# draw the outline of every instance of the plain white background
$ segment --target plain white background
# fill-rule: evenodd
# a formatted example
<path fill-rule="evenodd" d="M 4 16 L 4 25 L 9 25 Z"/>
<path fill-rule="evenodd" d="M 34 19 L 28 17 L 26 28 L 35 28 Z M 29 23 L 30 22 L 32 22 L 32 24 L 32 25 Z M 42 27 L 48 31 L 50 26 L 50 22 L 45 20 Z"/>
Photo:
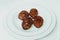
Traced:
<path fill-rule="evenodd" d="M 9 10 L 13 9 L 15 6 L 20 3 L 20 0 L 0 0 L 0 40 L 18 40 L 18 39 L 16 39 L 8 35 L 8 33 L 5 30 L 3 25 L 3 19 L 5 15 L 9 12 Z M 54 31 L 49 35 L 48 36 L 42 39 L 37 39 L 37 40 L 60 40 L 60 0 L 40 0 L 40 3 L 47 7 L 50 9 L 54 11 L 57 17 L 57 23 L 55 28 Z M 31 1 L 34 1 L 34 0 Z M 24 0 L 25 1 L 25 0 Z M 27 0 L 26 0 L 27 1 Z"/>

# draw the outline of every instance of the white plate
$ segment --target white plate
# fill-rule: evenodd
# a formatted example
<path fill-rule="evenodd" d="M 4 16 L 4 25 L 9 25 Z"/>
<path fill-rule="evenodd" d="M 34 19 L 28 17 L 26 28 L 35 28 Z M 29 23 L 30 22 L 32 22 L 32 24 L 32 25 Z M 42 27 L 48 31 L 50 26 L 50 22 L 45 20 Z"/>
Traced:
<path fill-rule="evenodd" d="M 15 7 L 12 11 L 11 9 L 7 16 L 5 20 L 4 21 L 5 24 L 3 24 L 7 27 L 5 27 L 11 35 L 19 39 L 22 38 L 23 38 L 26 39 L 24 38 L 31 39 L 36 39 L 41 38 L 47 35 L 54 29 L 56 22 L 56 18 L 54 13 L 48 9 L 43 6 L 38 4 L 35 5 L 31 4 L 33 5 L 29 4 L 29 6 L 26 2 L 25 7 L 23 4 Z M 21 10 L 27 10 L 29 13 L 29 10 L 32 8 L 37 8 L 39 13 L 38 15 L 42 16 L 44 20 L 44 23 L 42 27 L 40 28 L 39 29 L 34 27 L 34 25 L 32 25 L 32 27 L 28 30 L 23 30 L 21 25 L 22 21 L 18 19 L 18 15 Z M 28 5 L 28 6 L 27 7 L 27 5 Z"/>

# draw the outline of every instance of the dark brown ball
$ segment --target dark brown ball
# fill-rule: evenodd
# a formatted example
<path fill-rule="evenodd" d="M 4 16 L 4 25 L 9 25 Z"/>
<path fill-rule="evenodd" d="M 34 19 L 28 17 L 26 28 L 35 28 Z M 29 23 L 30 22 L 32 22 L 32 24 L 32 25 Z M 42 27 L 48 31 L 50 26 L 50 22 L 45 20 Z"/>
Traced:
<path fill-rule="evenodd" d="M 27 18 L 23 20 L 22 24 L 22 28 L 25 30 L 29 29 L 33 23 L 33 20 L 31 18 Z"/>
<path fill-rule="evenodd" d="M 38 15 L 38 10 L 36 8 L 32 8 L 30 11 L 30 16 L 33 18 Z"/>
<path fill-rule="evenodd" d="M 36 28 L 40 28 L 43 24 L 43 18 L 40 16 L 36 16 L 34 20 L 34 24 Z"/>
<path fill-rule="evenodd" d="M 29 15 L 27 11 L 24 10 L 20 12 L 18 16 L 18 18 L 22 20 L 28 17 Z"/>

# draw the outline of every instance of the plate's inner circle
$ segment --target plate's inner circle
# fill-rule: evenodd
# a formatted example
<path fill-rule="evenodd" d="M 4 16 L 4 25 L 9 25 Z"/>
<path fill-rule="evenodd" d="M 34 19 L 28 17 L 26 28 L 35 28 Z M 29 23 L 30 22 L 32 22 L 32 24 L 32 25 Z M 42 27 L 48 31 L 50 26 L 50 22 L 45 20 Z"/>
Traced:
<path fill-rule="evenodd" d="M 37 28 L 33 25 L 32 26 L 29 30 L 23 30 L 21 24 L 22 26 L 22 21 L 18 19 L 18 15 L 21 10 L 20 8 L 18 9 L 13 10 L 10 14 L 11 15 L 8 15 L 7 21 L 8 19 L 7 23 L 10 29 L 16 34 L 24 36 L 29 36 L 36 35 L 42 33 L 44 33 L 50 26 L 52 22 L 50 21 L 52 21 L 52 17 L 50 16 L 52 16 L 49 11 L 45 8 L 41 6 L 40 7 L 36 6 L 36 8 L 37 8 L 39 13 L 38 14 L 40 17 L 41 15 L 44 21 L 43 26 L 40 28 L 39 29 Z M 26 9 L 29 13 L 29 9 L 33 8 L 31 7 L 28 9 L 27 7 Z M 23 7 L 22 9 L 24 9 Z"/>

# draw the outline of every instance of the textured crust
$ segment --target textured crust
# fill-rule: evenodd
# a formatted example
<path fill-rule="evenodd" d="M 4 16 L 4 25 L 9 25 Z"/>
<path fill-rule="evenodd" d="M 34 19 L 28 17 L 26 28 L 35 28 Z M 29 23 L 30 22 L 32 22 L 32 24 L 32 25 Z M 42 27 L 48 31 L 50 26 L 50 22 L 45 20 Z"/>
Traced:
<path fill-rule="evenodd" d="M 20 12 L 18 16 L 18 18 L 22 20 L 28 17 L 29 15 L 30 14 L 26 11 L 24 10 Z"/>
<path fill-rule="evenodd" d="M 34 24 L 36 28 L 40 28 L 43 24 L 43 18 L 40 16 L 36 16 L 34 20 Z"/>
<path fill-rule="evenodd" d="M 38 15 L 38 10 L 34 8 L 33 7 L 30 11 L 30 16 L 33 18 Z"/>
<path fill-rule="evenodd" d="M 22 24 L 22 28 L 25 30 L 29 29 L 33 23 L 33 20 L 31 18 L 27 18 L 23 20 Z"/>

